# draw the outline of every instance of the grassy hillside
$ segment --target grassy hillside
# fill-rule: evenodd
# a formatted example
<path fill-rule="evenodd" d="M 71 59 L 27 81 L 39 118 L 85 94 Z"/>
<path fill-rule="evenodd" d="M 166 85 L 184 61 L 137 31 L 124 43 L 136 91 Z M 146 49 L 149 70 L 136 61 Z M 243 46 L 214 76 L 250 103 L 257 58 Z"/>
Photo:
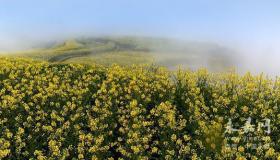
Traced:
<path fill-rule="evenodd" d="M 132 159 L 247 159 L 280 159 L 280 114 L 278 106 L 280 102 L 280 79 L 271 80 L 261 76 L 253 76 L 249 74 L 242 76 L 234 73 L 218 74 L 212 74 L 203 69 L 196 72 L 186 70 L 169 71 L 165 68 L 146 65 L 142 66 L 123 66 L 116 65 L 109 67 L 94 65 L 89 65 L 57 63 L 26 59 L 10 58 L 0 58 L 0 159 Z M 247 121 L 251 117 L 251 121 Z"/>
<path fill-rule="evenodd" d="M 14 53 L 9 53 L 10 56 L 27 57 L 39 60 L 44 60 L 50 62 L 79 63 L 94 64 L 110 65 L 114 63 L 121 65 L 140 64 L 150 64 L 152 63 L 165 66 L 170 68 L 174 68 L 180 65 L 184 67 L 188 67 L 194 69 L 205 67 L 211 70 L 222 70 L 225 68 L 231 67 L 235 64 L 234 57 L 234 52 L 228 49 L 215 44 L 198 42 L 186 42 L 167 39 L 153 38 L 127 37 L 100 37 L 98 38 L 81 38 L 69 40 L 62 42 L 54 43 L 51 46 L 43 47 L 38 46 L 39 49 L 35 49 L 27 51 L 22 51 Z"/>

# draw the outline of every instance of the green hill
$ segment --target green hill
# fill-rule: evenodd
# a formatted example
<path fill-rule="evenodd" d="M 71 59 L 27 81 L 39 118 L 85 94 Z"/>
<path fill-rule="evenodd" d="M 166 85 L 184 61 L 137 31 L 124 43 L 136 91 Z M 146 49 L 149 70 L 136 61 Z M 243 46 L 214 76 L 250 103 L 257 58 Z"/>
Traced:
<path fill-rule="evenodd" d="M 234 52 L 226 48 L 213 43 L 193 42 L 187 42 L 175 40 L 160 38 L 134 37 L 97 37 L 95 38 L 80 38 L 67 40 L 63 42 L 51 43 L 54 45 L 43 46 L 39 46 L 35 49 L 25 51 L 21 51 L 7 54 L 10 56 L 24 57 L 51 62 L 76 63 L 89 64 L 95 63 L 105 65 L 110 65 L 115 63 L 120 65 L 143 64 L 149 64 L 153 63 L 171 68 L 175 68 L 179 65 L 190 68 L 197 68 L 206 67 L 212 70 L 219 70 L 230 67 L 234 65 Z"/>

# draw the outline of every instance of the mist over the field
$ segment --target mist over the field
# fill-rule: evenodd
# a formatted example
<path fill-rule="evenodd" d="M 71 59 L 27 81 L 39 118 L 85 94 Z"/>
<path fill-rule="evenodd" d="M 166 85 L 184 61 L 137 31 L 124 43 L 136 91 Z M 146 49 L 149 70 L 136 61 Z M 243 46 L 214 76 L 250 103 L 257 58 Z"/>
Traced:
<path fill-rule="evenodd" d="M 49 34 L 23 35 L 8 35 L 0 37 L 0 53 L 7 53 L 11 52 L 51 46 L 52 44 L 62 42 L 68 39 L 83 37 L 121 36 L 150 37 L 164 38 L 169 40 L 171 44 L 159 46 L 151 44 L 151 54 L 157 59 L 161 61 L 161 64 L 173 68 L 176 66 L 187 68 L 197 69 L 203 67 L 208 68 L 209 66 L 208 61 L 212 58 L 216 58 L 222 55 L 226 56 L 231 62 L 224 61 L 231 64 L 226 64 L 227 68 L 223 68 L 222 64 L 216 64 L 216 71 L 225 71 L 234 68 L 240 73 L 245 73 L 249 71 L 255 74 L 263 73 L 266 75 L 273 75 L 271 76 L 279 75 L 280 71 L 280 65 L 279 60 L 280 56 L 279 51 L 280 50 L 276 43 L 261 42 L 257 43 L 253 41 L 244 42 L 238 41 L 232 42 L 230 38 L 222 40 L 212 40 L 199 38 L 195 39 L 180 37 L 175 37 L 163 35 L 133 35 L 129 33 L 124 33 L 118 34 L 114 33 L 106 34 L 102 34 L 92 33 L 89 31 L 83 34 L 79 33 L 64 33 L 60 31 L 61 34 L 54 34 L 56 35 Z M 189 55 L 193 56 L 197 55 L 195 61 L 189 62 L 187 59 Z"/>
<path fill-rule="evenodd" d="M 280 75 L 280 65 L 278 61 L 280 57 L 280 53 L 279 42 L 280 42 L 279 5 L 278 1 L 265 2 L 259 1 L 187 1 L 177 0 L 171 1 L 131 1 L 127 0 L 113 1 L 109 0 L 99 1 L 91 1 L 87 0 L 75 1 L 68 1 L 64 0 L 58 1 L 52 0 L 43 2 L 28 0 L 23 2 L 7 1 L 2 3 L 0 7 L 0 53 L 4 53 L 20 50 L 27 50 L 41 46 L 50 46 L 55 43 L 74 38 L 81 37 L 119 36 L 148 37 L 153 37 L 166 38 L 174 40 L 174 45 L 151 47 L 152 54 L 164 65 L 169 66 L 179 63 L 183 66 L 196 68 L 203 67 L 209 67 L 209 63 L 223 69 L 225 65 L 235 67 L 238 72 L 243 73 L 250 71 L 253 73 L 262 73 L 270 75 Z M 222 58 L 231 59 L 231 61 L 223 61 L 231 64 L 215 64 L 217 59 Z M 177 41 L 187 41 L 187 47 L 183 52 L 181 45 L 177 45 Z M 189 54 L 193 54 L 194 58 L 190 63 L 186 58 Z"/>

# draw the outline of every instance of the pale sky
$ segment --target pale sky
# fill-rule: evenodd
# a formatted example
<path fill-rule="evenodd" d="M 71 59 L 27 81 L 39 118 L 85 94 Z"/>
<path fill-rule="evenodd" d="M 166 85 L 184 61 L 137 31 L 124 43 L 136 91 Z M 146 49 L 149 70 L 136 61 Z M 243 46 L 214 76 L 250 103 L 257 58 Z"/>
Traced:
<path fill-rule="evenodd" d="M 192 40 L 211 41 L 231 46 L 233 48 L 242 50 L 247 55 L 248 61 L 254 62 L 254 65 L 248 64 L 262 69 L 280 71 L 280 66 L 278 60 L 280 57 L 280 0 L 181 0 L 74 0 L 48 0 L 44 1 L 34 0 L 0 0 L 0 50 L 5 50 L 23 48 L 40 41 L 45 41 L 67 37 L 84 35 L 91 36 L 101 34 L 136 35 L 168 37 Z"/>
<path fill-rule="evenodd" d="M 264 0 L 237 0 L 233 1 L 223 0 L 101 0 L 49 0 L 45 1 L 31 0 L 0 0 L 0 35 L 5 38 L 10 37 L 11 39 L 18 38 L 37 37 L 66 35 L 71 34 L 81 34 L 94 33 L 111 34 L 152 35 L 191 39 L 198 39 L 213 40 L 233 42 L 244 42 L 261 43 L 264 41 L 278 41 L 280 36 L 280 1 L 274 0 L 262 1 Z"/>

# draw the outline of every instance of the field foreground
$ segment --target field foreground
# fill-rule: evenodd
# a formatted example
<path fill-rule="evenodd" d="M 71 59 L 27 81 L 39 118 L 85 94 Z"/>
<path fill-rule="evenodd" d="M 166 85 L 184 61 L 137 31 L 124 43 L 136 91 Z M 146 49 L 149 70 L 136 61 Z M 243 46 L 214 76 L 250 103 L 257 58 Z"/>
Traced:
<path fill-rule="evenodd" d="M 253 76 L 249 74 L 242 76 L 235 73 L 213 74 L 209 73 L 205 70 L 200 70 L 196 72 L 185 70 L 169 71 L 165 68 L 146 65 L 127 67 L 121 67 L 117 65 L 106 67 L 95 65 L 63 64 L 11 58 L 0 58 L 0 159 L 140 159 L 270 159 L 280 159 L 280 110 L 278 106 L 280 99 L 280 81 L 276 79 L 269 79 L 263 76 Z"/>

